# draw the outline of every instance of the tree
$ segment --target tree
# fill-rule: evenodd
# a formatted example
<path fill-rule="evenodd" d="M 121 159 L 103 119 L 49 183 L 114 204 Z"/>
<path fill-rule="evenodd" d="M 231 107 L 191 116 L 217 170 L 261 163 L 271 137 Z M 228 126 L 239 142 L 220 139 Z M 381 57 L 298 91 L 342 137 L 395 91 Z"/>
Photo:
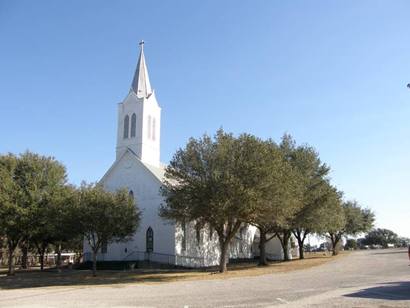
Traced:
<path fill-rule="evenodd" d="M 61 189 L 58 194 L 54 195 L 52 202 L 49 203 L 47 212 L 50 221 L 49 230 L 51 235 L 48 239 L 49 241 L 54 247 L 57 254 L 57 262 L 56 262 L 58 271 L 61 271 L 61 254 L 64 249 L 71 248 L 72 243 L 82 238 L 82 233 L 81 224 L 78 224 L 78 221 L 81 221 L 82 213 L 79 207 L 79 193 L 73 186 L 65 186 L 64 189 Z"/>
<path fill-rule="evenodd" d="M 27 210 L 18 202 L 19 188 L 14 181 L 17 162 L 17 157 L 11 154 L 0 156 L 0 234 L 6 237 L 6 240 L 8 252 L 8 275 L 14 275 L 14 252 L 24 236 L 25 225 L 27 224 L 28 216 Z"/>
<path fill-rule="evenodd" d="M 44 251 L 50 240 L 55 235 L 50 228 L 54 221 L 50 215 L 49 211 L 52 205 L 57 202 L 62 192 L 66 187 L 66 171 L 64 166 L 53 158 L 39 155 L 28 151 L 17 157 L 11 154 L 0 157 L 0 170 L 2 179 L 1 181 L 0 193 L 2 200 L 0 212 L 0 222 L 3 233 L 7 238 L 9 254 L 9 274 L 13 274 L 14 270 L 13 259 L 13 254 L 18 244 L 22 249 L 23 253 L 22 264 L 26 268 L 27 254 L 30 244 L 34 243 L 38 247 L 40 255 L 44 257 Z M 61 230 L 61 224 L 58 224 L 53 230 Z"/>
<path fill-rule="evenodd" d="M 358 244 L 357 240 L 353 239 L 347 239 L 345 244 L 344 249 L 349 250 L 349 249 L 356 250 L 358 248 Z"/>
<path fill-rule="evenodd" d="M 51 157 L 42 156 L 31 152 L 26 152 L 19 156 L 16 168 L 15 177 L 15 181 L 20 190 L 19 199 L 20 204 L 26 209 L 29 217 L 26 227 L 24 237 L 24 243 L 27 248 L 30 245 L 35 247 L 40 256 L 40 260 L 41 270 L 44 266 L 44 254 L 49 244 L 58 239 L 58 234 L 63 230 L 64 226 L 61 222 L 64 212 L 54 214 L 57 204 L 64 206 L 68 189 L 66 169 L 65 166 Z M 75 222 L 73 219 L 73 225 L 67 229 L 71 230 L 75 229 Z"/>
<path fill-rule="evenodd" d="M 296 143 L 290 135 L 284 134 L 280 147 L 287 159 L 293 167 L 298 176 L 300 194 L 299 199 L 300 206 L 292 219 L 288 222 L 288 226 L 279 232 L 279 238 L 285 246 L 288 242 L 292 232 L 298 242 L 299 250 L 299 258 L 304 259 L 304 243 L 308 234 L 319 231 L 323 224 L 323 213 L 328 198 L 331 191 L 328 176 L 330 169 L 326 164 L 322 163 L 317 152 L 310 146 L 306 145 L 296 146 Z"/>
<path fill-rule="evenodd" d="M 398 240 L 398 247 L 406 247 L 410 245 L 410 238 L 403 237 L 399 237 Z"/>
<path fill-rule="evenodd" d="M 242 224 L 248 222 L 253 213 L 259 196 L 254 187 L 260 183 L 258 178 L 260 165 L 258 160 L 262 154 L 252 148 L 261 142 L 256 137 L 244 134 L 236 138 L 232 135 L 219 130 L 213 139 L 206 135 L 199 139 L 191 138 L 185 148 L 177 151 L 166 170 L 165 175 L 166 179 L 162 191 L 166 203 L 160 208 L 160 216 L 178 222 L 190 221 L 195 222 L 197 226 L 208 226 L 217 232 L 220 252 L 219 272 L 225 272 L 228 258 L 230 242 Z"/>
<path fill-rule="evenodd" d="M 334 256 L 338 253 L 337 246 L 344 235 L 345 236 L 350 235 L 354 236 L 368 231 L 372 228 L 374 221 L 374 213 L 369 209 L 362 209 L 356 201 L 347 201 L 342 203 L 341 207 L 336 207 L 337 211 L 341 211 L 334 216 L 336 219 L 333 224 L 328 226 L 327 237 L 331 240 L 332 246 L 332 252 Z M 339 221 L 341 223 L 334 223 Z"/>
<path fill-rule="evenodd" d="M 258 196 L 256 201 L 254 213 L 249 221 L 249 223 L 257 227 L 260 235 L 259 249 L 260 249 L 259 265 L 267 265 L 266 254 L 266 243 L 276 235 L 275 231 L 278 225 L 283 225 L 292 218 L 295 212 L 300 206 L 298 195 L 299 189 L 298 182 L 292 167 L 286 159 L 279 147 L 273 141 L 269 140 L 264 142 L 260 142 L 253 147 L 255 152 L 258 152 L 260 156 L 257 161 L 261 165 L 257 170 L 257 178 L 259 182 L 254 188 Z"/>
<path fill-rule="evenodd" d="M 385 248 L 387 248 L 389 244 L 393 244 L 397 245 L 399 240 L 398 239 L 398 235 L 392 231 L 388 229 L 376 228 L 378 229 L 371 230 L 365 237 L 363 241 L 364 246 L 365 245 L 379 245 Z"/>
<path fill-rule="evenodd" d="M 93 256 L 93 276 L 96 276 L 96 256 L 103 243 L 108 244 L 114 242 L 118 242 L 127 241 L 137 230 L 140 220 L 141 214 L 133 200 L 125 189 L 116 191 L 114 193 L 106 191 L 99 185 L 89 185 L 83 184 L 80 189 L 79 198 L 79 213 L 81 213 L 81 229 L 83 234 L 91 248 Z"/>

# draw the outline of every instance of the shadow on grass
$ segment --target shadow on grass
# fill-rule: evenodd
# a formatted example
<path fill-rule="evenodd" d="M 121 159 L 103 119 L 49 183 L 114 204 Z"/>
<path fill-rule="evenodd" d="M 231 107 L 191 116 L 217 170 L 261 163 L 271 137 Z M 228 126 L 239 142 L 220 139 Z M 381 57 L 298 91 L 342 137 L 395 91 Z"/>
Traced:
<path fill-rule="evenodd" d="M 395 300 L 410 300 L 410 281 L 401 281 L 399 282 L 395 282 L 385 283 L 379 286 L 365 289 L 361 290 L 357 292 L 345 295 L 346 297 L 350 297 L 372 299 Z"/>
<path fill-rule="evenodd" d="M 15 276 L 0 275 L 0 289 L 16 289 L 46 287 L 83 286 L 112 285 L 150 282 L 155 283 L 191 279 L 212 279 L 218 272 L 218 267 L 210 267 L 199 269 L 138 269 L 131 271 L 105 270 L 98 270 L 97 277 L 93 277 L 91 270 L 72 270 L 66 269 L 59 273 L 54 269 L 50 269 L 42 272 L 38 270 L 24 271 L 16 271 Z M 301 261 L 297 259 L 286 262 L 280 261 L 271 261 L 268 266 L 259 267 L 258 260 L 238 262 L 228 264 L 228 275 L 219 276 L 222 278 L 232 277 L 236 275 L 251 275 L 295 270 L 321 264 L 326 261 L 320 261 L 319 259 L 330 259 L 330 256 L 316 255 L 314 257 L 310 256 Z"/>
<path fill-rule="evenodd" d="M 60 274 L 54 269 L 46 270 L 42 272 L 38 270 L 26 271 L 16 271 L 15 276 L 0 275 L 0 289 L 19 289 L 58 286 L 56 287 L 73 286 L 86 286 L 109 285 L 137 283 L 150 283 L 169 282 L 193 278 L 211 278 L 211 275 L 219 274 L 218 267 L 207 267 L 209 268 L 197 269 L 142 269 L 131 271 L 99 270 L 96 277 L 93 277 L 91 270 L 63 270 Z M 240 262 L 242 263 L 228 264 L 228 273 L 234 272 L 240 272 L 260 268 L 256 262 Z M 283 262 L 277 261 L 275 262 L 269 262 L 269 266 L 284 264 L 289 264 L 291 262 Z"/>
<path fill-rule="evenodd" d="M 0 289 L 15 289 L 32 288 L 58 286 L 86 286 L 123 284 L 145 282 L 168 282 L 186 278 L 190 276 L 190 272 L 177 270 L 169 271 L 136 272 L 102 271 L 97 271 L 97 277 L 93 277 L 91 271 L 87 270 L 66 270 L 59 273 L 56 271 L 46 271 L 42 272 L 38 271 L 32 271 L 18 272 L 13 276 L 0 275 Z"/>

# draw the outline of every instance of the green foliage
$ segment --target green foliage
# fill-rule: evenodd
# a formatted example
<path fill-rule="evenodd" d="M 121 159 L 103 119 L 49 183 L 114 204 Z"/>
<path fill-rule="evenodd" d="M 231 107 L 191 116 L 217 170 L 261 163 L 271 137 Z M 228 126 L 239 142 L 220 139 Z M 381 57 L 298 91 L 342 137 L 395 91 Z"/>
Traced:
<path fill-rule="evenodd" d="M 108 243 L 126 241 L 136 232 L 140 219 L 140 213 L 135 205 L 133 200 L 125 189 L 117 191 L 113 193 L 105 190 L 99 185 L 89 185 L 83 184 L 80 189 L 79 212 L 81 212 L 81 228 L 83 233 L 92 246 L 93 249 L 98 250 L 103 242 Z"/>
<path fill-rule="evenodd" d="M 362 244 L 367 245 L 381 245 L 382 247 L 387 248 L 389 243 L 390 244 L 399 245 L 399 239 L 397 234 L 392 231 L 388 229 L 377 228 L 377 229 L 372 230 L 367 234 L 362 242 Z"/>
<path fill-rule="evenodd" d="M 238 230 L 241 224 L 255 218 L 255 209 L 260 203 L 262 192 L 267 190 L 266 183 L 262 180 L 269 177 L 269 170 L 264 163 L 270 149 L 264 146 L 260 139 L 250 135 L 244 134 L 236 138 L 232 135 L 219 130 L 213 139 L 206 135 L 199 139 L 191 138 L 185 148 L 177 151 L 166 170 L 166 180 L 162 192 L 166 200 L 160 211 L 160 215 L 165 218 L 180 222 L 187 221 L 195 221 L 197 225 L 202 226 L 206 225 L 217 232 L 221 248 L 220 272 L 226 270 L 227 251 L 231 240 Z"/>
<path fill-rule="evenodd" d="M 406 247 L 410 245 L 410 238 L 403 237 L 399 237 L 398 240 L 398 247 Z"/>
<path fill-rule="evenodd" d="M 7 239 L 10 259 L 18 244 L 24 241 L 25 248 L 30 242 L 42 247 L 43 253 L 51 241 L 65 239 L 76 229 L 72 226 L 68 227 L 62 222 L 66 217 L 66 194 L 67 188 L 65 167 L 51 157 L 43 156 L 29 152 L 25 152 L 19 156 L 8 154 L 0 157 L 0 204 L 0 231 Z M 11 275 L 13 270 L 11 265 L 9 269 Z M 60 208 L 53 216 L 53 211 L 57 211 L 56 207 Z"/>
<path fill-rule="evenodd" d="M 374 214 L 371 210 L 366 208 L 362 209 L 356 201 L 348 201 L 343 204 L 344 213 L 346 218 L 346 224 L 342 231 L 347 235 L 356 235 L 360 233 L 364 233 L 368 231 L 373 227 L 374 221 Z"/>
<path fill-rule="evenodd" d="M 273 141 L 269 140 L 265 142 L 260 141 L 258 146 L 254 146 L 255 151 L 262 153 L 261 157 L 257 158 L 256 164 L 259 164 L 258 171 L 254 173 L 259 184 L 253 188 L 257 192 L 258 197 L 254 205 L 255 210 L 250 221 L 253 224 L 270 232 L 276 226 L 287 226 L 290 220 L 301 207 L 301 187 L 297 171 L 287 159 L 283 152 Z"/>
<path fill-rule="evenodd" d="M 357 240 L 353 239 L 348 239 L 347 238 L 346 243 L 344 247 L 345 250 L 354 250 L 358 249 L 358 245 Z"/>
<path fill-rule="evenodd" d="M 337 254 L 336 246 L 344 236 L 350 235 L 355 236 L 361 233 L 364 233 L 368 231 L 372 228 L 374 221 L 374 214 L 371 210 L 366 208 L 362 209 L 356 201 L 346 201 L 339 206 L 335 207 L 335 215 L 333 220 L 333 224 L 327 225 L 327 235 L 332 242 L 333 250 L 333 254 Z"/>
<path fill-rule="evenodd" d="M 303 245 L 307 235 L 313 232 L 320 232 L 325 224 L 326 217 L 325 213 L 329 204 L 329 200 L 333 197 L 331 188 L 327 177 L 330 169 L 326 164 L 322 163 L 315 149 L 307 145 L 297 146 L 293 138 L 286 133 L 282 138 L 280 147 L 287 160 L 292 166 L 297 175 L 299 193 L 298 197 L 299 205 L 297 210 L 292 218 L 287 223 L 287 225 L 279 229 L 278 235 L 283 234 L 291 230 L 298 241 L 300 258 L 304 257 Z"/>
<path fill-rule="evenodd" d="M 254 174 L 258 182 L 254 189 L 258 196 L 254 206 L 254 211 L 248 222 L 259 228 L 260 238 L 259 246 L 260 250 L 260 265 L 267 265 L 265 249 L 266 244 L 274 235 L 278 228 L 287 227 L 289 223 L 301 206 L 301 187 L 297 171 L 288 160 L 282 149 L 271 140 L 263 141 L 259 141 L 253 147 L 260 155 L 254 163 L 259 165 Z"/>
<path fill-rule="evenodd" d="M 103 243 L 107 243 L 127 241 L 136 231 L 140 221 L 140 213 L 136 206 L 132 197 L 130 197 L 127 190 L 119 190 L 113 193 L 105 190 L 99 185 L 89 185 L 83 184 L 80 189 L 79 196 L 79 213 L 81 213 L 81 218 L 78 223 L 80 224 L 82 232 L 87 240 L 92 250 L 94 266 L 93 271 L 95 276 L 96 266 L 96 256 L 97 252 L 101 247 Z"/>

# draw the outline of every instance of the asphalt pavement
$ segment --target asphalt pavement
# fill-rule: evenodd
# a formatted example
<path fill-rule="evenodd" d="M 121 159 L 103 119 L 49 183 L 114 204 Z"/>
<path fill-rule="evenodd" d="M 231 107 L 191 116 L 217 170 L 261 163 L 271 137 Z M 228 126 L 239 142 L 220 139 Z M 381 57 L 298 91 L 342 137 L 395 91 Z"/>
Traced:
<path fill-rule="evenodd" d="M 308 307 L 410 307 L 410 269 L 407 251 L 403 249 L 391 249 L 387 250 L 372 250 L 355 252 L 316 267 L 285 273 L 270 274 L 259 276 L 212 280 L 184 281 L 151 284 L 111 285 L 83 287 L 62 287 L 4 290 L 0 291 L 0 307 L 163 307 Z"/>

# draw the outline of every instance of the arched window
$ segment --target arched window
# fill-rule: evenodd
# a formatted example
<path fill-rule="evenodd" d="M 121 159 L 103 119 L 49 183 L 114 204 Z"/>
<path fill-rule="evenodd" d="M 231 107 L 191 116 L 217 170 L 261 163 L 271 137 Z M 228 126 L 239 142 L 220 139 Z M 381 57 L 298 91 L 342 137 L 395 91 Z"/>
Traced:
<path fill-rule="evenodd" d="M 242 240 L 242 241 L 246 239 L 247 233 L 247 228 L 248 227 L 244 226 L 240 228 L 240 240 Z"/>
<path fill-rule="evenodd" d="M 131 138 L 135 137 L 136 135 L 136 115 L 137 114 L 133 113 L 131 119 Z"/>
<path fill-rule="evenodd" d="M 107 241 L 103 240 L 105 241 L 102 241 L 101 248 L 101 250 L 100 248 L 102 254 L 106 254 L 108 250 L 108 245 Z"/>
<path fill-rule="evenodd" d="M 247 232 L 247 228 L 246 226 L 242 226 L 239 231 L 240 235 L 239 242 L 239 252 L 242 253 L 244 252 L 244 246 L 246 242 Z"/>
<path fill-rule="evenodd" d="M 187 235 L 186 225 L 185 221 L 181 223 L 182 231 L 182 240 L 181 245 L 182 251 L 186 251 Z"/>
<path fill-rule="evenodd" d="M 156 121 L 155 117 L 153 117 L 152 124 L 152 140 L 156 141 L 155 140 L 156 136 Z"/>
<path fill-rule="evenodd" d="M 149 227 L 146 232 L 146 252 L 153 252 L 154 244 L 154 236 L 153 229 L 150 227 Z"/>
<path fill-rule="evenodd" d="M 124 128 L 123 137 L 124 139 L 128 138 L 129 134 L 129 117 L 127 114 L 124 119 Z"/>
<path fill-rule="evenodd" d="M 148 119 L 148 126 L 147 124 L 148 128 L 148 139 L 152 138 L 151 137 L 151 117 L 149 114 Z"/>

